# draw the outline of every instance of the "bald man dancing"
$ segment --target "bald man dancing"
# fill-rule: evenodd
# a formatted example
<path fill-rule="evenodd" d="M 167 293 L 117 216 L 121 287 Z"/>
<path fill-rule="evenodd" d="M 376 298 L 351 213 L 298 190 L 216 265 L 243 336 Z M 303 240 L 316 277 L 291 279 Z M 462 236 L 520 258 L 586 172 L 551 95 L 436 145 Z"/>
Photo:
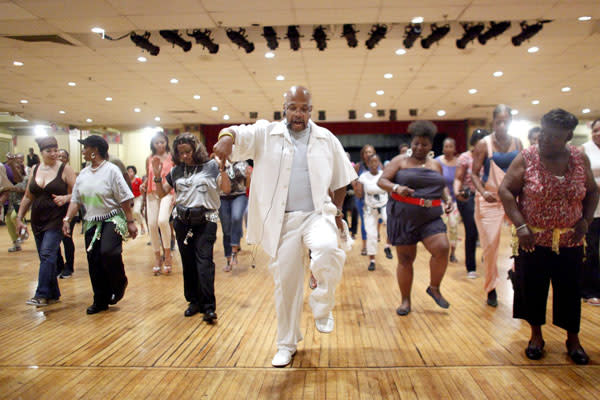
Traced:
<path fill-rule="evenodd" d="M 339 141 L 330 131 L 315 124 L 310 118 L 312 108 L 311 95 L 305 87 L 295 86 L 286 91 L 284 105 L 285 120 L 277 122 L 260 121 L 252 125 L 233 126 L 222 130 L 213 151 L 222 159 L 232 154 L 232 160 L 254 159 L 254 167 L 249 200 L 248 243 L 259 243 L 271 258 L 270 269 L 274 278 L 278 329 L 277 334 L 277 352 L 272 361 L 273 367 L 284 367 L 290 363 L 302 336 L 300 326 L 304 288 L 304 273 L 303 258 L 307 247 L 311 252 L 311 270 L 318 283 L 309 300 L 317 329 L 323 333 L 329 333 L 334 329 L 333 310 L 335 289 L 341 278 L 345 254 L 339 247 L 337 230 L 342 228 L 342 207 L 347 185 L 357 177 Z M 333 192 L 333 199 L 328 195 Z"/>

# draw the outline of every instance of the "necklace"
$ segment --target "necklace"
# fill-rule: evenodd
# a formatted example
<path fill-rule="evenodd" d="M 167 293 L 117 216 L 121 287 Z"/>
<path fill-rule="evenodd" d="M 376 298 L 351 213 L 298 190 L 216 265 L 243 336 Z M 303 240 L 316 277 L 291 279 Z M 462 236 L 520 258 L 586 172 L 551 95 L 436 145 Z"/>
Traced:
<path fill-rule="evenodd" d="M 192 175 L 196 173 L 196 166 L 193 166 L 189 172 L 188 170 L 188 166 L 186 165 L 184 165 L 184 179 L 186 179 L 190 177 Z"/>
<path fill-rule="evenodd" d="M 95 168 L 90 165 L 90 168 L 92 172 L 95 172 L 100 168 L 106 163 L 106 160 L 104 160 L 96 167 Z"/>

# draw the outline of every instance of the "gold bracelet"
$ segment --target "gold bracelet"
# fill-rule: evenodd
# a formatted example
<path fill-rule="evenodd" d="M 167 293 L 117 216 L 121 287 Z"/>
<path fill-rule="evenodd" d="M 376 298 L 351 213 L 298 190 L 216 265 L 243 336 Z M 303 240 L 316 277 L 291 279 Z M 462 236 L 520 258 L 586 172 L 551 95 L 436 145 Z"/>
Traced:
<path fill-rule="evenodd" d="M 231 132 L 223 130 L 219 133 L 218 138 L 219 141 L 223 136 L 230 136 L 234 142 L 235 141 L 235 137 L 234 136 Z"/>

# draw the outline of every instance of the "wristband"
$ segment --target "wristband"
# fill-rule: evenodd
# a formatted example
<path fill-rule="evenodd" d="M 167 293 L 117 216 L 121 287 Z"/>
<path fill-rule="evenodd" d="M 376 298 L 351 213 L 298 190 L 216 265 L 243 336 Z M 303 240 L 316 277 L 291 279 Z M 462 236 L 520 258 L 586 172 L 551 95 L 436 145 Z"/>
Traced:
<path fill-rule="evenodd" d="M 400 185 L 398 184 L 394 184 L 392 188 L 392 193 L 396 193 L 396 191 Z"/>
<path fill-rule="evenodd" d="M 224 136 L 229 136 L 231 137 L 233 141 L 235 141 L 235 137 L 234 136 L 231 132 L 223 130 L 223 131 L 220 132 L 218 136 L 218 140 L 219 140 Z"/>
<path fill-rule="evenodd" d="M 66 216 L 63 218 L 63 222 L 70 223 L 70 219 L 71 220 L 69 217 Z"/>

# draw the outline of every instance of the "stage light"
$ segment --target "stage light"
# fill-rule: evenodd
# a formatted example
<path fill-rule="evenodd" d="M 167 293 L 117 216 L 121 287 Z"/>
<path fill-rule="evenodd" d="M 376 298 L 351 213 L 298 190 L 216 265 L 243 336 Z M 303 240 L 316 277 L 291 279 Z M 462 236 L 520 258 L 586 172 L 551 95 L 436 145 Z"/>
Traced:
<path fill-rule="evenodd" d="M 151 56 L 157 56 L 160 51 L 160 47 L 156 46 L 149 42 L 150 32 L 145 32 L 144 35 L 138 35 L 134 32 L 130 33 L 130 38 L 135 45 L 147 51 Z"/>
<path fill-rule="evenodd" d="M 184 39 L 179 35 L 177 30 L 160 30 L 159 32 L 162 37 L 168 42 L 174 45 L 180 46 L 185 53 L 191 50 L 192 44 L 191 42 Z"/>
<path fill-rule="evenodd" d="M 511 25 L 511 21 L 505 21 L 497 23 L 490 21 L 490 27 L 487 31 L 483 33 L 478 36 L 478 40 L 480 44 L 485 45 L 487 41 L 504 33 Z"/>
<path fill-rule="evenodd" d="M 429 49 L 431 45 L 439 41 L 448 34 L 450 30 L 450 26 L 446 25 L 439 27 L 435 24 L 431 24 L 431 29 L 432 31 L 430 35 L 420 41 L 423 48 Z"/>
<path fill-rule="evenodd" d="M 535 35 L 543 28 L 543 24 L 551 22 L 551 20 L 542 20 L 532 25 L 528 25 L 526 21 L 522 21 L 520 24 L 522 30 L 521 33 L 511 38 L 511 40 L 514 46 L 519 46 L 525 41 L 529 39 Z"/>
<path fill-rule="evenodd" d="M 405 29 L 405 38 L 403 42 L 405 49 L 409 49 L 413 46 L 414 42 L 418 39 L 421 34 L 422 30 L 422 28 L 421 24 L 410 24 L 412 25 L 407 25 Z"/>
<path fill-rule="evenodd" d="M 287 36 L 286 34 L 286 39 L 288 39 L 290 43 L 290 48 L 294 51 L 295 51 L 299 50 L 300 46 L 300 39 L 301 35 L 299 34 L 298 27 L 293 25 L 289 26 L 288 25 Z"/>
<path fill-rule="evenodd" d="M 278 47 L 278 39 L 277 34 L 274 28 L 270 26 L 267 26 L 263 27 L 263 34 L 262 36 L 266 39 L 267 43 L 267 47 L 272 50 L 276 50 Z"/>
<path fill-rule="evenodd" d="M 237 32 L 231 29 L 227 29 L 226 33 L 229 39 L 235 44 L 244 49 L 247 53 L 251 53 L 255 47 L 253 43 L 248 41 L 246 34 L 245 28 L 240 28 Z"/>
<path fill-rule="evenodd" d="M 211 37 L 211 30 L 203 30 L 196 29 L 190 35 L 188 32 L 188 36 L 195 38 L 197 44 L 201 44 L 203 47 L 208 49 L 210 54 L 216 54 L 219 50 L 219 45 L 215 43 Z"/>
<path fill-rule="evenodd" d="M 461 49 L 465 49 L 468 43 L 474 40 L 482 32 L 485 27 L 484 24 L 480 23 L 473 25 L 466 23 L 462 24 L 462 25 L 465 32 L 461 38 L 456 40 L 456 44 L 457 48 Z"/>
<path fill-rule="evenodd" d="M 319 51 L 323 51 L 326 49 L 327 45 L 327 37 L 324 26 L 319 26 L 314 29 L 313 33 L 312 38 L 316 43 L 319 50 Z"/>
<path fill-rule="evenodd" d="M 387 25 L 378 25 L 373 26 L 369 34 L 369 39 L 365 42 L 367 49 L 371 50 L 386 36 L 387 30 Z"/>
<path fill-rule="evenodd" d="M 342 37 L 344 37 L 347 41 L 348 46 L 353 48 L 357 47 L 358 43 L 356 36 L 357 31 L 354 29 L 354 25 L 350 24 L 344 24 L 343 26 L 343 30 Z"/>

